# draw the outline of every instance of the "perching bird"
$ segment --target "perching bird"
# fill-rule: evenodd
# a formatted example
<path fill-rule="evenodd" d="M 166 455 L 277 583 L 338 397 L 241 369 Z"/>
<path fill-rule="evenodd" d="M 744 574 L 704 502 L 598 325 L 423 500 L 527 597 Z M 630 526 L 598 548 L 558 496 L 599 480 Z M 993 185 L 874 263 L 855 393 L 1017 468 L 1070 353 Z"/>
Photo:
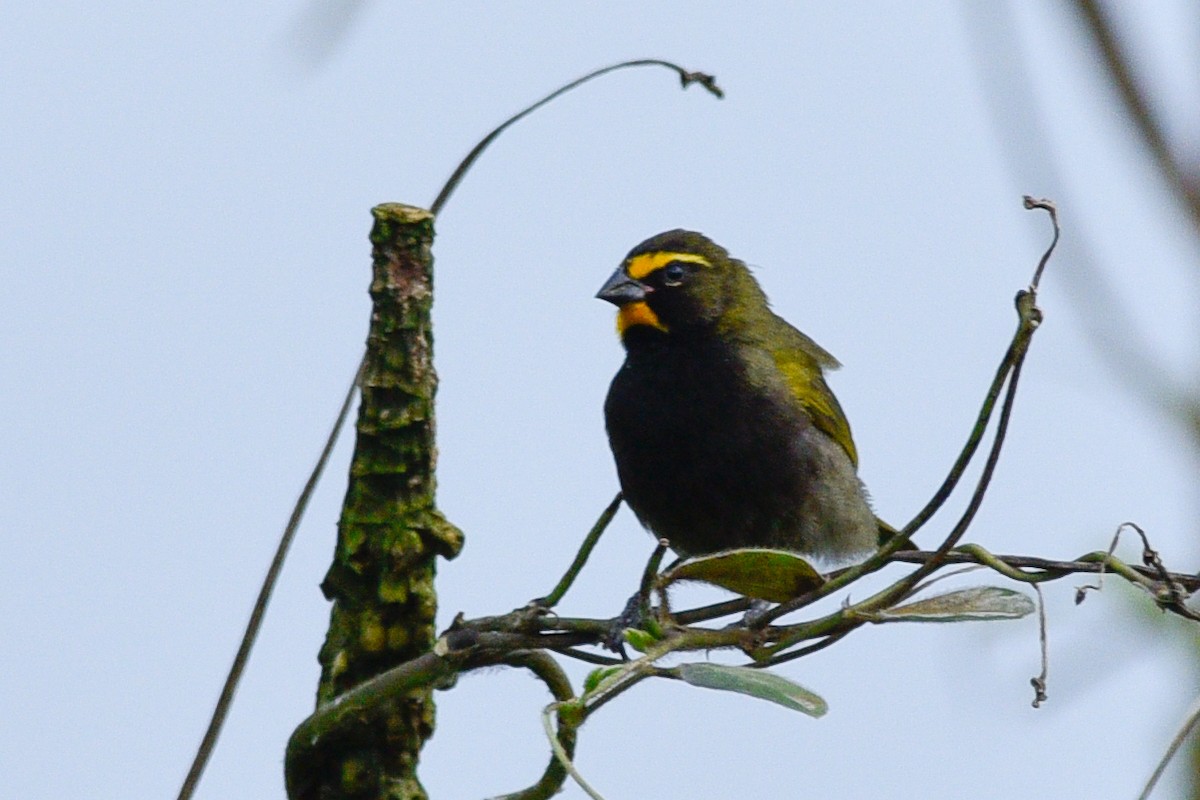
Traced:
<path fill-rule="evenodd" d="M 746 265 L 700 233 L 672 229 L 635 246 L 596 296 L 618 306 L 617 326 L 627 357 L 613 380 L 605 404 L 606 425 L 624 498 L 643 525 L 683 557 L 743 547 L 768 547 L 790 550 L 826 563 L 844 563 L 873 549 L 892 529 L 876 519 L 857 473 L 857 455 L 846 417 L 824 379 L 823 370 L 839 367 L 838 362 L 816 343 L 771 311 L 767 298 Z"/>

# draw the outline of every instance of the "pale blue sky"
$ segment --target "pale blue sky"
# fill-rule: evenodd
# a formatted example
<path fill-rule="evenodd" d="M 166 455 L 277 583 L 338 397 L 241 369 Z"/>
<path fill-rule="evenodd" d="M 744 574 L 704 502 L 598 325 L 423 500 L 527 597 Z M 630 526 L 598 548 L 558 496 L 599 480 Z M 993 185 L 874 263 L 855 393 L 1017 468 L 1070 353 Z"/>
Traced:
<path fill-rule="evenodd" d="M 854 426 L 864 476 L 882 516 L 901 524 L 936 487 L 959 448 L 1015 322 L 1011 296 L 1027 282 L 1049 235 L 1045 217 L 1020 208 L 1023 192 L 1059 200 L 1065 237 L 1042 285 L 1046 322 L 1033 344 L 1004 461 L 970 538 L 996 551 L 1067 558 L 1105 546 L 1120 521 L 1143 524 L 1171 566 L 1195 565 L 1196 461 L 1180 430 L 1114 379 L 1083 333 L 1081 253 L 1086 245 L 1170 370 L 1196 373 L 1196 245 L 1132 139 L 1062 3 L 639 4 L 366 3 L 324 59 L 304 43 L 314 29 L 300 2 L 117 3 L 7 3 L 0 11 L 0 321 L 4 458 L 0 462 L 0 591 L 4 689 L 0 696 L 0 782 L 7 797 L 172 798 L 201 735 L 277 537 L 360 355 L 368 311 L 370 206 L 387 200 L 427 205 L 460 157 L 496 122 L 560 83 L 622 58 L 660 57 L 715 74 L 729 96 L 722 102 L 653 70 L 615 74 L 553 104 L 506 134 L 474 169 L 438 221 L 435 328 L 439 375 L 440 506 L 468 535 L 462 556 L 440 568 L 441 618 L 502 612 L 548 590 L 616 486 L 599 408 L 620 356 L 610 308 L 592 295 L 632 244 L 671 226 L 700 229 L 755 267 L 776 308 L 846 364 L 831 381 Z M 1071 580 L 1048 588 L 1052 655 L 1048 705 L 1029 708 L 1039 656 L 1034 622 L 868 629 L 781 672 L 826 697 L 831 712 L 819 721 L 753 701 L 666 683 L 642 686 L 583 728 L 578 766 L 610 800 L 651 796 L 728 797 L 1134 797 L 1198 687 L 1183 647 L 1137 623 L 1157 616 L 1116 580 L 1076 609 Z M 308 514 L 199 798 L 282 798 L 282 746 L 311 707 L 328 608 L 317 587 L 329 560 L 350 449 L 345 439 Z M 522 787 L 541 771 L 548 753 L 538 722 L 544 690 L 522 673 L 486 672 L 439 696 L 439 731 L 427 748 L 421 775 L 434 798 L 476 798 Z M 1195 17 L 1184 2 L 1161 2 L 1133 28 L 1156 54 L 1147 64 L 1166 110 L 1196 107 Z M 623 511 L 563 611 L 574 614 L 615 614 L 635 584 L 651 541 Z M 1195 119 L 1171 115 L 1172 133 L 1196 141 Z M 1022 126 L 1038 118 L 1050 135 L 1041 142 Z M 1029 92 L 1010 79 L 1035 63 Z M 983 86 L 1007 91 L 989 106 Z"/>

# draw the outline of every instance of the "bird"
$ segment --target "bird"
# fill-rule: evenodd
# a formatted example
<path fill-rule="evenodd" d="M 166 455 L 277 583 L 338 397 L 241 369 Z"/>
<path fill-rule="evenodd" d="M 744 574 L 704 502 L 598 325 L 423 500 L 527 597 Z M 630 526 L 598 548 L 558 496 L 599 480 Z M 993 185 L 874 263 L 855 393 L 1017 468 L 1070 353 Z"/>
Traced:
<path fill-rule="evenodd" d="M 772 311 L 765 293 L 745 263 L 699 232 L 677 229 L 655 235 L 633 248 L 595 296 L 617 306 L 617 329 L 626 357 L 613 379 L 604 404 L 605 424 L 624 500 L 644 527 L 684 558 L 743 548 L 785 549 L 830 567 L 850 563 L 875 549 L 894 530 L 876 516 L 857 470 L 858 456 L 847 418 L 825 379 L 825 372 L 841 366 L 826 350 Z"/>

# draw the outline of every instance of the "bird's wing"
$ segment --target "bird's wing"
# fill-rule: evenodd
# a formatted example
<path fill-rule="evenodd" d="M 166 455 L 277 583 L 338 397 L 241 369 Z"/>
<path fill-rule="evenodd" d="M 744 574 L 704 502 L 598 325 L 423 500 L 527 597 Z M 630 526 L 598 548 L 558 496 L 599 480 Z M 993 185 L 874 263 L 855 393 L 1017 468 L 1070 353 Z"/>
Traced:
<path fill-rule="evenodd" d="M 777 323 L 783 323 L 774 327 L 782 332 L 783 350 L 798 351 L 802 355 L 815 362 L 818 367 L 829 369 L 837 369 L 841 367 L 840 362 L 827 351 L 805 334 L 777 315 L 774 315 Z"/>
<path fill-rule="evenodd" d="M 857 467 L 858 459 L 848 422 L 836 398 L 824 380 L 823 369 L 837 369 L 841 363 L 807 336 L 780 318 L 775 318 L 783 325 L 777 325 L 772 350 L 775 363 L 796 400 L 809 415 L 818 429 L 830 436 L 845 450 L 853 465 Z"/>
<path fill-rule="evenodd" d="M 818 429 L 830 436 L 845 450 L 853 465 L 857 467 L 858 459 L 848 422 L 837 400 L 825 382 L 819 366 L 811 357 L 796 351 L 776 351 L 774 355 L 777 368 L 783 376 L 793 396 L 809 416 Z"/>

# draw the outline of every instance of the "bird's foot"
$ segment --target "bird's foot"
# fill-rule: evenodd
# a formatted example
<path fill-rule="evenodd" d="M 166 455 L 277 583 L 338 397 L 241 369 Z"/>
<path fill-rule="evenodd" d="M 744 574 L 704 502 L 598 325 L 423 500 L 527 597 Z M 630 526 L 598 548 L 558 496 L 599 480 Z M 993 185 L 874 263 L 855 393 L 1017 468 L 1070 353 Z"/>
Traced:
<path fill-rule="evenodd" d="M 617 654 L 624 660 L 628 660 L 628 656 L 625 650 L 626 638 L 625 631 L 630 628 L 639 629 L 646 627 L 651 615 L 648 593 L 638 590 L 627 602 L 622 612 L 612 620 L 607 634 L 602 643 L 606 648 Z"/>
<path fill-rule="evenodd" d="M 752 599 L 750 608 L 745 611 L 742 618 L 739 622 L 730 623 L 729 628 L 739 627 L 754 628 L 759 626 L 762 622 L 762 616 L 767 611 L 774 608 L 774 604 L 764 600 L 758 599 Z"/>

